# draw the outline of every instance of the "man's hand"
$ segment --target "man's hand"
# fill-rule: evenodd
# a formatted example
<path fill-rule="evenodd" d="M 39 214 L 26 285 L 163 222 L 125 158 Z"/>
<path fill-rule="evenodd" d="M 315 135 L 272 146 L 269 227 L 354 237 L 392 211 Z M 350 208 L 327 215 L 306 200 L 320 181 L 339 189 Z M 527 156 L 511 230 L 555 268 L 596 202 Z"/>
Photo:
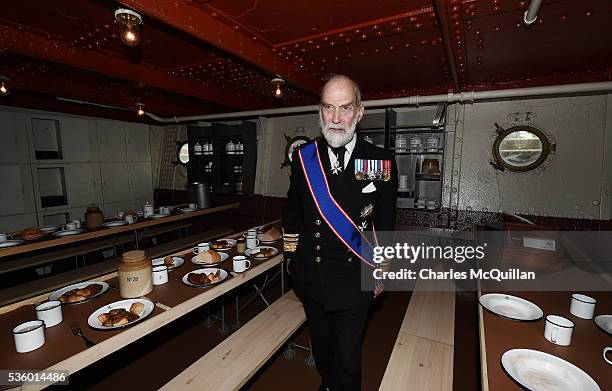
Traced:
<path fill-rule="evenodd" d="M 375 284 L 374 292 L 374 296 L 375 300 L 384 290 L 384 287 L 382 283 L 379 281 L 378 280 Z"/>

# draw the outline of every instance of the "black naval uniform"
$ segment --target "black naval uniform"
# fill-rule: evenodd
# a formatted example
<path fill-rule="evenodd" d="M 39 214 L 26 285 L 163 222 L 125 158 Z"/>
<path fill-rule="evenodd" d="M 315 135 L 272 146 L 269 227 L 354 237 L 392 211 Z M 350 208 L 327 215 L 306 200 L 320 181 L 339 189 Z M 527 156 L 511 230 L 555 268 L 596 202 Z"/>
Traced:
<path fill-rule="evenodd" d="M 321 390 L 339 391 L 360 389 L 360 372 L 361 341 L 373 292 L 361 290 L 361 260 L 351 252 L 334 234 L 320 215 L 309 190 L 297 151 L 293 155 L 291 170 L 291 182 L 288 194 L 288 205 L 283 214 L 284 234 L 300 234 L 296 252 L 285 254 L 290 258 L 289 271 L 295 287 L 303 300 L 317 368 L 322 378 Z M 358 139 L 346 167 L 338 176 L 332 173 L 327 144 L 324 138 L 317 138 L 319 154 L 332 195 L 356 225 L 369 232 L 374 224 L 375 231 L 389 231 L 394 229 L 397 191 L 397 169 L 393 155 L 389 151 Z M 356 180 L 354 159 L 385 160 L 392 162 L 389 180 Z M 372 182 L 376 191 L 368 192 L 361 191 Z"/>

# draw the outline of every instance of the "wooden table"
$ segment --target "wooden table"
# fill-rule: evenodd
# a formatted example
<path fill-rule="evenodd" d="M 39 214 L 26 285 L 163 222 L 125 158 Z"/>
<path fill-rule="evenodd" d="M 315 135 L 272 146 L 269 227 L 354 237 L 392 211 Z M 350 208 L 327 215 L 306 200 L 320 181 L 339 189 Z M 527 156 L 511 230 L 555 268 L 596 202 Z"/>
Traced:
<path fill-rule="evenodd" d="M 165 217 L 157 219 L 150 219 L 132 224 L 109 228 L 99 228 L 80 234 L 52 239 L 44 240 L 26 244 L 0 249 L 0 258 L 9 256 L 63 245 L 93 239 L 104 237 L 130 231 L 134 231 L 163 224 L 184 220 L 239 207 L 241 203 L 232 203 L 224 205 L 213 207 L 192 212 Z"/>
<path fill-rule="evenodd" d="M 522 389 L 505 372 L 501 365 L 501 355 L 508 350 L 518 348 L 538 350 L 561 358 L 577 366 L 591 376 L 598 384 L 602 390 L 612 390 L 612 367 L 603 360 L 602 351 L 605 346 L 612 346 L 612 338 L 594 324 L 593 320 L 586 320 L 575 317 L 569 313 L 571 292 L 507 292 L 509 294 L 523 298 L 536 304 L 543 310 L 544 315 L 555 314 L 565 317 L 573 321 L 575 325 L 571 345 L 566 347 L 555 345 L 544 338 L 545 319 L 532 322 L 521 322 L 504 319 L 485 310 L 480 305 L 479 314 L 482 386 L 484 391 L 513 391 Z M 584 292 L 598 300 L 595 315 L 612 313 L 612 292 Z"/>
<path fill-rule="evenodd" d="M 190 259 L 193 254 L 192 247 L 172 255 L 182 256 L 185 260 L 185 264 L 169 273 L 169 283 L 154 287 L 153 291 L 145 296 L 157 304 L 154 312 L 146 319 L 130 327 L 113 331 L 91 329 L 86 325 L 89 314 L 104 305 L 121 299 L 117 288 L 118 284 L 116 272 L 99 279 L 106 281 L 114 287 L 98 298 L 82 304 L 62 307 L 64 319 L 62 323 L 46 330 L 46 342 L 44 346 L 34 351 L 23 354 L 16 353 L 11 330 L 15 325 L 36 318 L 33 303 L 45 300 L 48 295 L 44 295 L 0 309 L 0 369 L 28 369 L 38 371 L 44 369 L 52 370 L 57 369 L 67 370 L 73 373 L 105 357 L 220 296 L 276 266 L 283 267 L 282 242 L 273 245 L 280 250 L 278 255 L 263 261 L 253 261 L 253 266 L 244 273 L 238 274 L 231 272 L 227 280 L 209 288 L 195 288 L 184 285 L 180 280 L 188 272 L 205 266 L 191 264 Z M 70 327 L 71 322 L 78 322 L 87 337 L 97 343 L 92 348 L 86 348 L 83 340 L 71 334 Z M 229 251 L 229 258 L 220 266 L 231 271 L 231 256 L 236 255 L 235 248 Z M 39 386 L 27 386 L 26 389 L 40 389 L 45 387 Z"/>

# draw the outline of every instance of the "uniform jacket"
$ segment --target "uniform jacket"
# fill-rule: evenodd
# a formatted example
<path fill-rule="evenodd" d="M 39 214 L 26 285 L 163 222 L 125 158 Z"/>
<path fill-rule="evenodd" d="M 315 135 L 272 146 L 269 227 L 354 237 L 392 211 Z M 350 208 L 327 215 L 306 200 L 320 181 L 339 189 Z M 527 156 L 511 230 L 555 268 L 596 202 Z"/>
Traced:
<path fill-rule="evenodd" d="M 361 292 L 361 273 L 362 261 L 346 248 L 329 228 L 320 215 L 311 194 L 296 150 L 293 156 L 291 168 L 291 181 L 288 193 L 288 206 L 283 213 L 283 225 L 285 233 L 299 233 L 299 240 L 296 252 L 290 255 L 289 271 L 295 286 L 300 293 L 312 300 L 322 304 L 326 310 L 336 310 L 353 308 L 372 300 L 373 292 Z M 347 166 L 342 172 L 339 179 L 333 179 L 327 144 L 324 138 L 317 138 L 318 149 L 332 195 L 357 226 L 365 227 L 365 231 L 371 231 L 373 224 L 376 231 L 389 231 L 394 229 L 397 191 L 397 168 L 392 152 L 358 139 Z M 391 160 L 391 173 L 390 180 L 357 180 L 354 173 L 355 159 L 384 160 Z M 370 183 L 374 184 L 376 190 L 372 192 L 361 192 Z M 360 216 L 367 206 L 372 206 L 371 213 L 364 217 Z M 371 267 L 363 263 L 367 269 Z"/>

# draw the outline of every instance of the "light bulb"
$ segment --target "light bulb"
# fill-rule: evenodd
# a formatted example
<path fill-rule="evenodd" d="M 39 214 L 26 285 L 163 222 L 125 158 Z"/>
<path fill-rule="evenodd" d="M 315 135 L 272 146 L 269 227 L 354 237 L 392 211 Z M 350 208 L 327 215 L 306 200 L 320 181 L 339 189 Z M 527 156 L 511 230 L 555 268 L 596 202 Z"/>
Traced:
<path fill-rule="evenodd" d="M 138 26 L 121 26 L 121 34 L 122 42 L 131 47 L 137 46 L 140 42 L 140 35 L 138 31 Z"/>
<path fill-rule="evenodd" d="M 3 95 L 8 95 L 9 92 L 4 83 L 3 81 L 0 86 L 0 94 Z"/>
<path fill-rule="evenodd" d="M 282 87 L 285 81 L 279 78 L 276 78 L 271 81 L 274 88 L 274 92 L 273 93 L 275 98 L 280 99 L 283 95 L 283 91 Z"/>

